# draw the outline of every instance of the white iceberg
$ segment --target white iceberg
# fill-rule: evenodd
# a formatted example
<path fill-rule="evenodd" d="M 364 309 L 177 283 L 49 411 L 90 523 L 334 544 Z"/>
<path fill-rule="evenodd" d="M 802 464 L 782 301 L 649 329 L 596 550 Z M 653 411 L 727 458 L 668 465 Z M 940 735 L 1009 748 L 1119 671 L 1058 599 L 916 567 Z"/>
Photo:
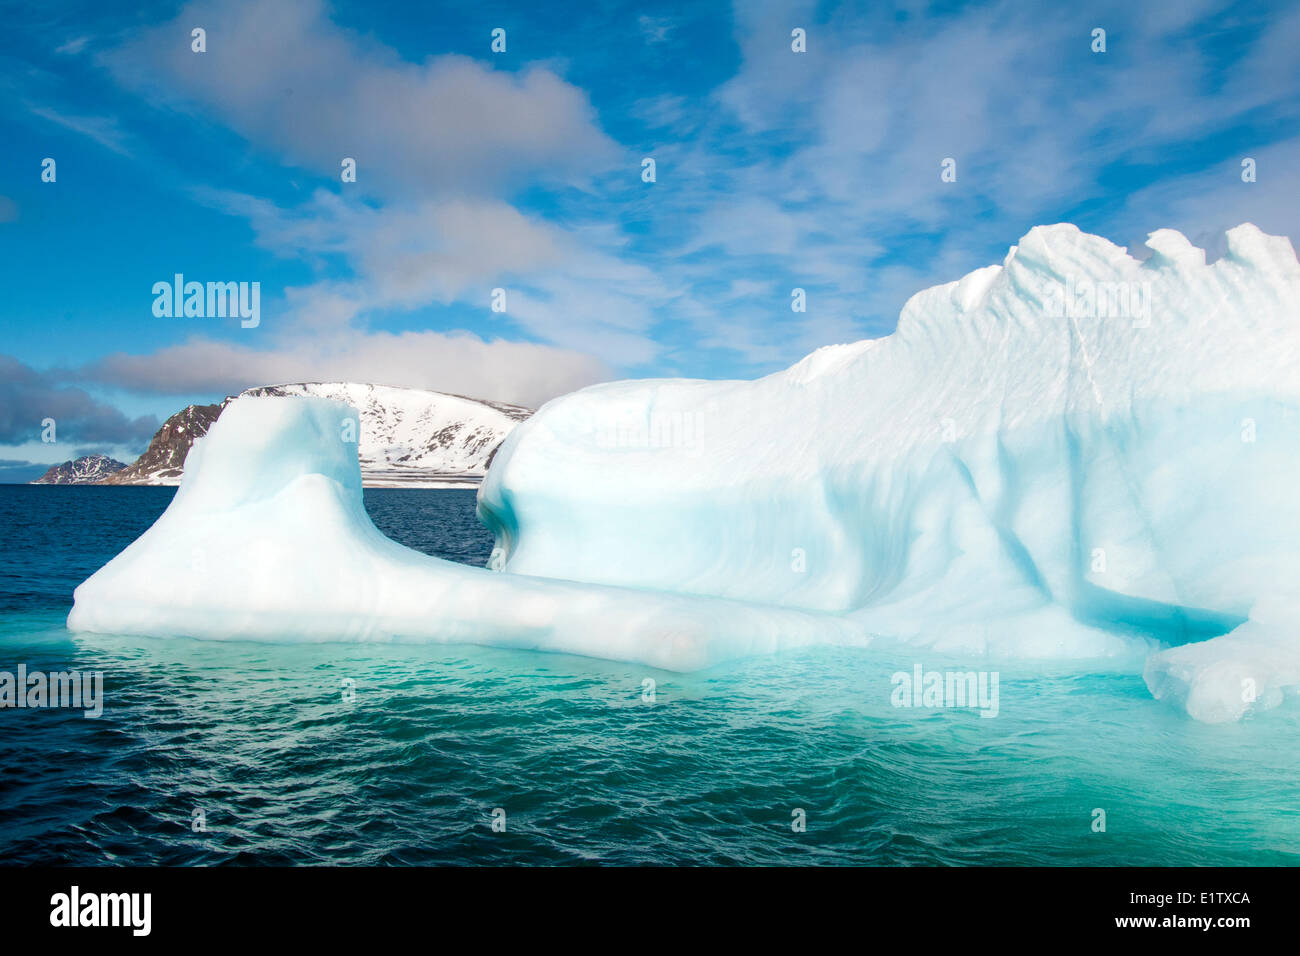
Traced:
<path fill-rule="evenodd" d="M 769 609 L 734 601 L 499 574 L 433 558 L 395 543 L 376 530 L 365 510 L 354 435 L 355 410 L 342 403 L 317 398 L 241 397 L 232 402 L 189 454 L 182 483 L 167 510 L 148 531 L 77 588 L 67 626 L 74 630 L 104 633 L 274 640 L 468 642 L 559 651 L 639 662 L 668 669 L 692 670 L 731 657 L 824 641 L 865 645 L 868 639 L 863 628 L 837 616 L 792 609 Z"/>
<path fill-rule="evenodd" d="M 505 439 L 479 493 L 479 514 L 498 539 L 488 571 L 437 561 L 384 539 L 363 512 L 355 447 L 339 437 L 348 407 L 318 399 L 240 398 L 190 454 L 179 495 L 153 528 L 77 589 L 70 628 L 140 634 L 335 640 L 443 640 L 546 648 L 688 670 L 744 654 L 814 643 L 864 644 L 879 638 L 966 656 L 1080 658 L 1149 653 L 1144 676 L 1153 693 L 1205 721 L 1232 720 L 1300 685 L 1300 497 L 1300 267 L 1290 243 L 1245 224 L 1228 232 L 1228 255 L 1213 264 L 1176 231 L 1154 232 L 1146 261 L 1069 225 L 1033 228 L 1003 262 L 912 297 L 890 337 L 819 350 L 786 371 L 752 382 L 649 380 L 595 386 L 552 401 Z"/>

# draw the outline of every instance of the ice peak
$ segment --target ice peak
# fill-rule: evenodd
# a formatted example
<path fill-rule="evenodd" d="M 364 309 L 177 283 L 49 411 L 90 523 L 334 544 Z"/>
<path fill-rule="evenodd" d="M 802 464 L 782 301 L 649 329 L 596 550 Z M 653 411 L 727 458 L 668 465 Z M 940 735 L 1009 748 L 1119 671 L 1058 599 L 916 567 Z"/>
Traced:
<path fill-rule="evenodd" d="M 1150 233 L 1145 244 L 1154 252 L 1149 264 L 1158 267 L 1167 265 L 1179 269 L 1204 267 L 1206 263 L 1206 251 L 1195 246 L 1178 230 L 1163 228 Z"/>
<path fill-rule="evenodd" d="M 1228 251 L 1227 256 L 1230 260 L 1262 271 L 1283 274 L 1300 275 L 1300 265 L 1290 239 L 1286 237 L 1268 235 L 1252 223 L 1247 222 L 1226 231 Z"/>

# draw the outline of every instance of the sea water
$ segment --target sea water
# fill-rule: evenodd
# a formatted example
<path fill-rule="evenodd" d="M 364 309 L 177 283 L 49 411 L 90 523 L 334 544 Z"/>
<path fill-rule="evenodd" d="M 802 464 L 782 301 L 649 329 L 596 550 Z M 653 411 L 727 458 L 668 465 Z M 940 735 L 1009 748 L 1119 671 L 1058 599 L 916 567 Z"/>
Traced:
<path fill-rule="evenodd" d="M 1300 709 L 1292 702 L 1234 725 L 1205 726 L 1150 698 L 1136 659 L 1051 665 L 946 659 L 888 649 L 822 649 L 753 658 L 690 675 L 572 656 L 466 646 L 294 645 L 77 635 L 63 627 L 74 587 L 146 529 L 171 501 L 172 489 L 0 485 L 0 671 L 103 673 L 103 713 L 95 719 L 73 708 L 0 708 L 0 861 L 5 863 L 144 864 L 270 863 L 703 864 L 1292 864 L 1300 862 Z M 459 490 L 375 490 L 365 491 L 366 509 L 383 533 L 429 554 L 481 566 L 493 543 L 474 517 L 474 492 Z M 929 706 L 898 688 L 919 666 L 923 672 L 996 674 L 996 716 L 969 706 Z"/>

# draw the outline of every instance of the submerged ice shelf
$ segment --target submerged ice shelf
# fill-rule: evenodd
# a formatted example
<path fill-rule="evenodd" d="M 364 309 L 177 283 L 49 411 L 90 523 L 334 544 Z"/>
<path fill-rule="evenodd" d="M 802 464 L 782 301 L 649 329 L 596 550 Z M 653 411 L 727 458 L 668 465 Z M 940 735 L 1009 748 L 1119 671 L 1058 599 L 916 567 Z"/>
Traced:
<path fill-rule="evenodd" d="M 100 632 L 279 639 L 465 641 L 558 650 L 688 670 L 749 653 L 817 643 L 900 642 L 946 654 L 1000 658 L 1083 658 L 1146 653 L 1145 679 L 1153 694 L 1206 721 L 1230 721 L 1300 685 L 1300 499 L 1293 493 L 1300 462 L 1300 268 L 1290 243 L 1245 225 L 1228 232 L 1228 255 L 1212 264 L 1178 232 L 1153 233 L 1146 262 L 1069 225 L 1031 229 L 1003 262 L 912 297 L 890 337 L 819 350 L 786 371 L 752 382 L 649 380 L 595 386 L 552 401 L 505 439 L 479 493 L 479 514 L 498 539 L 489 571 L 438 561 L 384 539 L 363 511 L 355 445 L 343 441 L 347 405 L 312 399 L 240 398 L 190 454 L 180 492 L 154 527 L 78 588 L 69 627 Z"/>

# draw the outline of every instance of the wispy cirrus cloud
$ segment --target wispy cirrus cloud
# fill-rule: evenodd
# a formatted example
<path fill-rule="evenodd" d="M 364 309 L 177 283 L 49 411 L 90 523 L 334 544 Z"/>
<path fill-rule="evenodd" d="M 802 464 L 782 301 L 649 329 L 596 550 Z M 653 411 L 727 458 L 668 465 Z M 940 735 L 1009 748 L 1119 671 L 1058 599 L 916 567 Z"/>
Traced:
<path fill-rule="evenodd" d="M 1148 231 L 1167 226 L 1202 234 L 1254 218 L 1272 232 L 1300 234 L 1300 218 L 1291 185 L 1300 171 L 1300 81 L 1293 68 L 1300 18 L 1293 8 L 1244 11 L 1220 0 L 1205 0 L 1162 12 L 1115 3 L 1090 4 L 1067 13 L 1008 2 L 974 4 L 943 11 L 908 2 L 880 5 L 747 2 L 732 6 L 741 68 L 707 97 L 683 102 L 647 98 L 640 109 L 647 117 L 665 116 L 696 135 L 662 147 L 657 241 L 673 284 L 690 290 L 701 345 L 742 350 L 754 361 L 788 360 L 816 345 L 888 332 L 909 295 L 995 260 L 1034 224 L 1070 219 L 1122 242 L 1142 241 Z M 1267 155 L 1269 175 L 1244 190 L 1236 163 L 1253 154 Z M 737 297 L 724 278 L 765 274 L 774 284 Z M 795 286 L 808 290 L 809 312 L 797 316 L 781 306 Z M 1107 28 L 1107 52 L 1092 52 L 1092 29 Z M 807 31 L 807 52 L 790 49 L 795 26 Z M 956 182 L 941 182 L 940 163 L 955 160 Z"/>
<path fill-rule="evenodd" d="M 81 116 L 67 114 L 46 106 L 28 103 L 28 110 L 33 115 L 90 138 L 105 148 L 123 156 L 131 156 L 131 151 L 128 146 L 128 136 L 120 127 L 116 118 L 103 116 Z"/>
<path fill-rule="evenodd" d="M 91 40 L 91 37 L 87 35 L 82 35 L 73 38 L 58 46 L 55 50 L 56 54 L 74 56 L 83 52 Z"/>
<path fill-rule="evenodd" d="M 637 24 L 647 43 L 656 44 L 666 43 L 669 39 L 674 25 L 670 18 L 652 16 L 642 13 L 637 19 Z"/>

